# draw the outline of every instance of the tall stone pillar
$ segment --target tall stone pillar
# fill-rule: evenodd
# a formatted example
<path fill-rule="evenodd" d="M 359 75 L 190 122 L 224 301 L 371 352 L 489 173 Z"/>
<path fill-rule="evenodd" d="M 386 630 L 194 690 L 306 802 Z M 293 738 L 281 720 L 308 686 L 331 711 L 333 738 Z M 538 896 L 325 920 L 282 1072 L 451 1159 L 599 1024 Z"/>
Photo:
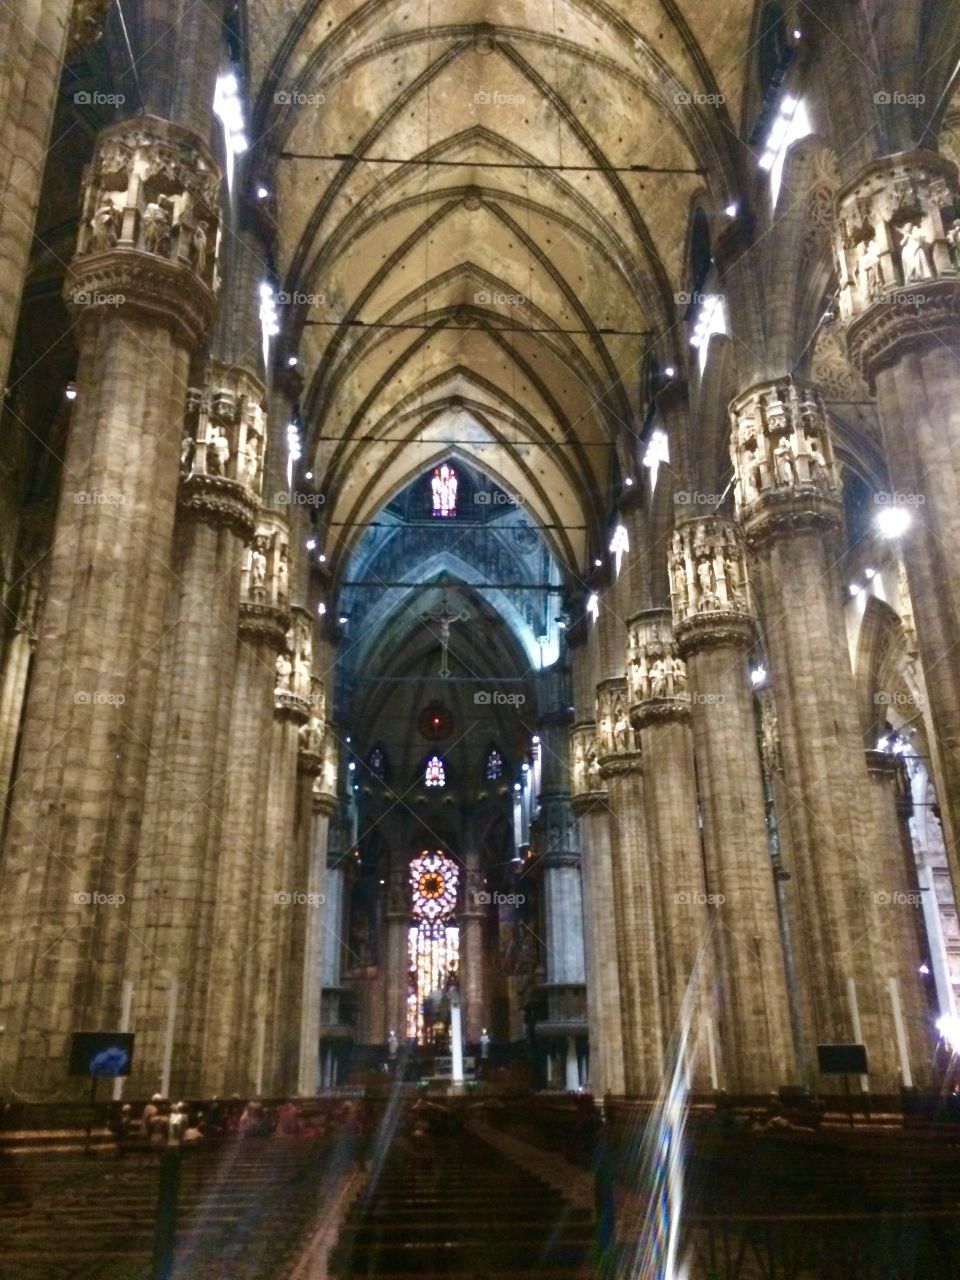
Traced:
<path fill-rule="evenodd" d="M 197 136 L 175 124 L 147 116 L 103 130 L 89 171 L 77 252 L 64 291 L 77 323 L 79 396 L 74 407 L 32 683 L 25 715 L 20 773 L 14 791 L 2 880 L 4 1055 L 9 1083 L 32 1093 L 61 1088 L 67 1036 L 76 1027 L 118 1025 L 133 871 L 136 864 L 156 696 L 159 643 L 165 615 L 180 468 L 180 431 L 191 356 L 208 333 L 214 312 L 219 177 L 214 160 Z"/>
<path fill-rule="evenodd" d="M 631 1095 L 654 1095 L 660 1087 L 664 1064 L 664 1045 L 658 973 L 658 943 L 655 905 L 659 896 L 659 877 L 651 861 L 646 824 L 644 784 L 641 762 L 629 716 L 626 679 L 601 681 L 597 693 L 597 744 L 601 774 L 608 791 L 611 858 L 614 876 L 614 917 L 619 965 L 625 1089 Z"/>
<path fill-rule="evenodd" d="M 960 640 L 960 402 L 956 396 L 957 356 L 960 351 L 960 232 L 955 219 L 960 203 L 960 184 L 955 166 L 941 155 L 919 150 L 878 159 L 837 194 L 836 243 L 840 277 L 840 310 L 851 360 L 875 389 L 892 489 L 883 499 L 913 516 L 903 536 L 904 555 L 936 739 L 934 755 L 953 883 L 960 884 L 960 666 L 952 657 Z"/>
<path fill-rule="evenodd" d="M 320 963 L 321 1011 L 321 1066 L 323 1084 L 336 1084 L 343 1047 L 351 1040 L 352 1030 L 348 1024 L 343 1003 L 344 991 L 342 980 L 345 920 L 346 875 L 350 846 L 346 802 L 341 793 L 337 809 L 330 820 L 327 856 Z"/>
<path fill-rule="evenodd" d="M 881 923 L 871 936 L 877 940 L 876 963 L 883 986 L 881 994 L 883 1012 L 889 1016 L 888 1032 L 894 1035 L 901 1082 L 919 1086 L 929 1084 L 936 1037 L 933 1017 L 919 973 L 922 960 L 921 941 L 924 932 L 922 896 L 904 808 L 909 806 L 909 782 L 902 760 L 895 753 L 871 750 L 866 755 L 878 841 L 877 882 L 881 887 L 873 892 Z M 902 1053 L 906 1049 L 909 1078 L 904 1080 Z M 891 990 L 891 978 L 897 985 Z"/>
<path fill-rule="evenodd" d="M 386 1043 L 392 1029 L 401 1043 L 407 1038 L 407 1010 L 409 955 L 408 945 L 411 915 L 406 874 L 407 869 L 403 859 L 396 852 L 390 859 L 388 873 L 386 923 L 385 997 L 383 1011 L 382 1043 Z"/>
<path fill-rule="evenodd" d="M 12 632 L 4 657 L 2 677 L 0 681 L 0 789 L 5 797 L 8 793 L 12 779 L 16 750 L 32 659 L 36 646 L 36 630 L 39 601 L 39 574 L 34 568 L 21 585 L 19 606 L 16 611 Z"/>
<path fill-rule="evenodd" d="M 595 723 L 576 724 L 571 732 L 571 806 L 578 819 L 581 860 L 590 1052 L 590 1087 L 595 1096 L 624 1094 L 623 1045 L 620 1003 L 620 979 L 614 911 L 615 897 L 607 794 L 598 763 Z"/>
<path fill-rule="evenodd" d="M 244 548 L 254 533 L 258 500 L 258 471 L 245 468 L 241 461 L 251 422 L 262 420 L 263 385 L 253 377 L 215 367 L 208 387 L 191 389 L 181 455 L 181 477 L 170 597 L 161 648 L 160 695 L 152 739 L 139 854 L 135 875 L 127 973 L 133 982 L 138 1076 L 147 1090 L 159 1079 L 172 1028 L 171 1089 L 178 1094 L 196 1094 L 201 1085 L 211 937 L 217 887 L 217 864 L 226 781 L 228 731 L 236 648 L 236 619 Z M 171 1023 L 170 993 L 175 987 L 176 1005 Z"/>
<path fill-rule="evenodd" d="M 859 725 L 858 704 L 846 639 L 842 585 L 838 570 L 842 516 L 840 481 L 824 406 L 817 391 L 788 382 L 756 386 L 731 404 L 731 451 L 737 478 L 738 519 L 751 554 L 752 580 L 761 606 L 778 718 L 784 778 L 790 799 L 791 871 L 795 874 L 798 917 L 795 937 L 814 1026 L 804 1036 L 803 1068 L 809 1084 L 818 1082 L 814 1045 L 857 1040 L 855 1025 L 858 1016 L 875 1087 L 887 1092 L 897 1085 L 897 1047 L 886 988 L 891 976 L 897 977 L 907 1000 L 920 981 L 912 955 L 898 959 L 887 944 L 899 935 L 881 911 L 890 856 L 899 856 L 899 838 L 891 852 L 882 847 L 888 829 L 877 830 Z"/>
<path fill-rule="evenodd" d="M 644 774 L 644 791 L 650 879 L 654 893 L 653 907 L 662 1033 L 666 1047 L 679 1034 L 684 1011 L 693 1010 L 694 1024 L 687 1028 L 689 1044 L 698 1046 L 694 1083 L 702 1091 L 711 1086 L 713 953 L 709 931 L 710 921 L 699 824 L 690 701 L 685 665 L 676 652 L 669 610 L 654 609 L 637 614 L 628 623 L 628 687 L 630 716 L 640 757 L 652 765 Z"/>
<path fill-rule="evenodd" d="M 458 917 L 460 928 L 460 980 L 465 1042 L 470 1045 L 479 1045 L 481 1033 L 487 1022 L 485 991 L 485 958 L 484 935 L 487 919 L 487 911 L 477 894 L 483 882 L 479 852 L 475 846 L 471 846 L 464 858 L 464 878 Z"/>
<path fill-rule="evenodd" d="M 27 5 L 10 5 L 0 11 L 0 48 L 4 49 L 3 69 L 0 75 L 0 186 L 5 194 L 0 210 L 0 387 L 6 384 L 21 295 L 28 265 L 37 209 L 60 82 L 64 54 L 100 37 L 106 5 L 102 0 L 43 0 Z"/>
<path fill-rule="evenodd" d="M 312 675 L 312 620 L 300 606 L 293 607 L 284 651 L 276 658 L 275 716 L 269 742 L 269 765 L 264 786 L 267 822 L 263 861 L 259 873 L 262 928 L 250 952 L 257 978 L 250 1033 L 263 1061 L 262 1090 L 276 1096 L 294 1088 L 298 1056 L 288 1047 L 284 1053 L 284 1026 L 291 1014 L 299 1018 L 299 1006 L 294 997 L 297 968 L 290 966 L 291 947 L 300 951 L 305 924 L 306 884 L 297 882 L 297 840 L 295 827 L 299 749 L 302 736 L 305 742 L 322 695 L 314 687 Z"/>
<path fill-rule="evenodd" d="M 697 776 L 703 826 L 707 894 L 716 953 L 719 1041 L 722 1048 L 721 1086 L 734 1093 L 768 1092 L 794 1077 L 795 1063 L 790 1030 L 784 964 L 768 842 L 764 798 L 752 698 L 747 671 L 747 653 L 755 637 L 742 552 L 734 527 L 716 516 L 684 521 L 674 532 L 670 560 L 671 591 L 677 652 L 687 665 Z"/>
<path fill-rule="evenodd" d="M 548 1020 L 537 1024 L 537 1034 L 554 1043 L 573 1044 L 575 1062 L 577 1041 L 586 1043 L 588 1032 L 583 893 L 581 879 L 581 855 L 576 824 L 570 802 L 569 735 L 572 715 L 568 708 L 570 698 L 568 670 L 560 667 L 541 673 L 538 702 L 543 710 L 538 722 L 541 757 L 540 808 L 533 839 L 538 852 L 537 865 L 543 902 L 545 981 L 542 991 L 547 998 Z"/>
<path fill-rule="evenodd" d="M 263 928 L 264 912 L 272 905 L 272 893 L 286 891 L 284 886 L 261 884 L 267 846 L 266 772 L 275 716 L 276 659 L 284 648 L 290 619 L 287 596 L 281 595 L 281 581 L 276 570 L 279 562 L 277 532 L 261 521 L 256 540 L 244 559 L 233 696 L 229 723 L 226 786 L 211 953 L 204 1053 L 206 1093 L 251 1092 L 256 1085 L 258 1045 L 251 1037 L 248 1014 L 254 1004 L 256 976 L 253 955 Z M 271 897 L 269 905 L 262 899 L 268 889 Z M 263 567 L 255 557 L 264 555 Z"/>
<path fill-rule="evenodd" d="M 318 1092 L 321 1084 L 320 1036 L 322 1013 L 322 993 L 321 970 L 327 888 L 327 857 L 330 819 L 336 807 L 336 778 L 330 778 L 325 766 L 329 755 L 321 745 L 301 731 L 301 750 L 299 760 L 301 779 L 299 817 L 300 840 L 304 856 L 302 875 L 306 886 L 308 912 L 301 942 L 295 937 L 290 969 L 292 975 L 299 975 L 298 1059 L 297 1092 L 300 1096 L 312 1096 Z M 309 789 L 304 783 L 309 778 Z"/>

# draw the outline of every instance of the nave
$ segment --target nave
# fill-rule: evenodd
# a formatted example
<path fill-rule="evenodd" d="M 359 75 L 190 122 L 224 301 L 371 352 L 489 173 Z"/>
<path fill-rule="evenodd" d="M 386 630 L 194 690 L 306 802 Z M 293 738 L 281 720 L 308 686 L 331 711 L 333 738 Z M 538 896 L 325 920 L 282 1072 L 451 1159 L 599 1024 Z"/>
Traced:
<path fill-rule="evenodd" d="M 610 1102 L 601 1124 L 585 1100 L 567 1096 L 485 1096 L 443 1101 L 399 1086 L 364 1099 L 322 1099 L 302 1109 L 303 1132 L 208 1136 L 195 1147 L 151 1147 L 135 1126 L 118 1147 L 105 1128 L 94 1129 L 92 1151 L 85 1156 L 78 1114 L 62 1113 L 60 1130 L 13 1130 L 9 1115 L 0 1140 L 0 1274 L 7 1280 L 343 1280 L 352 1277 L 487 1280 L 642 1280 L 667 1272 L 691 1280 L 954 1280 L 960 1271 L 960 1136 L 957 1121 L 829 1112 L 816 1116 L 786 1107 L 692 1108 L 685 1133 L 671 1133 L 664 1109 Z M 167 1237 L 157 1189 L 173 1165 L 179 1181 L 175 1227 Z"/>

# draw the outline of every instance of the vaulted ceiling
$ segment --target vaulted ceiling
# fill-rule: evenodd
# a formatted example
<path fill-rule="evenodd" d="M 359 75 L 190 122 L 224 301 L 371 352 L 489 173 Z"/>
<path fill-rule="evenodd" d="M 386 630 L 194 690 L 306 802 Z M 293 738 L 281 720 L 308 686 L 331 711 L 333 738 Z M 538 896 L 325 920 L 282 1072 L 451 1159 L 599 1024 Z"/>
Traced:
<path fill-rule="evenodd" d="M 735 189 L 735 147 L 749 74 L 755 4 L 749 0 L 707 6 L 687 0 L 418 0 L 411 2 L 308 0 L 301 4 L 247 4 L 245 39 L 260 180 L 276 195 L 280 289 L 294 300 L 293 340 L 307 379 L 302 405 L 313 469 L 325 493 L 331 564 L 346 558 L 353 535 L 417 474 L 454 446 L 510 492 L 523 493 L 532 517 L 558 533 L 552 547 L 568 570 L 581 569 L 602 536 L 602 523 L 621 475 L 632 466 L 644 411 L 643 374 L 650 350 L 668 362 L 677 342 L 675 293 L 686 286 L 688 228 L 693 200 L 708 190 L 707 207 L 720 209 Z"/>

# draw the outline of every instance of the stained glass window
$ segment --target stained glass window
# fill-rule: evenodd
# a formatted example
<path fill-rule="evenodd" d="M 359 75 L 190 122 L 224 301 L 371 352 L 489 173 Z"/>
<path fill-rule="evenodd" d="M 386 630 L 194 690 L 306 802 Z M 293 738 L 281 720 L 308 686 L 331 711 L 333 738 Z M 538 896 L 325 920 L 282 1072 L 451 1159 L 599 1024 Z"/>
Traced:
<path fill-rule="evenodd" d="M 456 980 L 459 960 L 459 927 L 453 922 L 459 883 L 459 866 L 442 852 L 427 851 L 410 861 L 409 873 L 413 922 L 409 928 L 408 943 L 409 982 L 407 1005 L 407 1036 L 423 1044 L 430 1039 L 437 1013 L 436 1000 Z"/>
<path fill-rule="evenodd" d="M 492 748 L 488 754 L 486 764 L 486 779 L 489 781 L 497 781 L 502 777 L 503 771 L 503 763 L 502 756 L 496 748 Z"/>
<path fill-rule="evenodd" d="M 372 748 L 368 756 L 367 762 L 370 772 L 379 779 L 384 779 L 386 770 L 386 763 L 385 754 L 383 748 L 378 745 Z"/>
<path fill-rule="evenodd" d="M 427 762 L 425 768 L 425 785 L 428 787 L 436 787 L 441 788 L 445 786 L 445 769 L 442 760 L 439 756 L 433 755 Z"/>
<path fill-rule="evenodd" d="M 456 516 L 456 500 L 458 481 L 454 469 L 446 464 L 434 469 L 431 485 L 432 499 L 432 513 L 434 517 L 447 518 Z"/>

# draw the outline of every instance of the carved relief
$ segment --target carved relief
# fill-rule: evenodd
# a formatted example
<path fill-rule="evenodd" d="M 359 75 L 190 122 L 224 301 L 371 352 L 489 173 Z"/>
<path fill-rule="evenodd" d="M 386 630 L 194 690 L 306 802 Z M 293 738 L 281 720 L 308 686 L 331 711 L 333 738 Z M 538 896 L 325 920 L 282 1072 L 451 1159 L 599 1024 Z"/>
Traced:
<path fill-rule="evenodd" d="M 604 681 L 598 688 L 596 706 L 597 711 L 596 728 L 597 749 L 600 757 L 627 754 L 635 751 L 634 732 L 628 715 L 627 685 L 625 680 Z"/>
<path fill-rule="evenodd" d="M 242 485 L 252 496 L 259 497 L 261 465 L 264 445 L 266 419 L 262 404 L 264 392 L 261 384 L 242 369 L 213 366 L 209 369 L 205 386 L 188 388 L 184 432 L 181 453 L 181 470 L 185 476 L 201 474 L 223 477 Z"/>
<path fill-rule="evenodd" d="M 93 160 L 86 173 L 86 190 L 77 247 L 78 257 L 118 250 L 136 250 L 180 265 L 213 291 L 217 286 L 216 267 L 220 234 L 219 203 L 220 174 L 211 156 L 189 132 L 167 121 L 152 120 L 133 123 L 128 121 L 103 132 Z"/>
<path fill-rule="evenodd" d="M 835 321 L 822 326 L 815 345 L 811 368 L 811 380 L 821 388 L 828 398 L 841 401 L 863 402 L 870 396 L 866 384 L 849 360 L 840 331 Z"/>
<path fill-rule="evenodd" d="M 772 693 L 768 688 L 760 692 L 761 724 L 761 750 L 763 763 L 768 773 L 782 772 L 783 768 L 779 722 Z"/>
<path fill-rule="evenodd" d="M 630 702 L 632 706 L 647 702 L 659 702 L 677 700 L 688 702 L 686 665 L 677 653 L 669 621 L 664 615 L 652 618 L 631 620 L 628 627 L 628 666 L 627 671 Z"/>
<path fill-rule="evenodd" d="M 601 777 L 596 737 L 596 727 L 592 723 L 576 726 L 571 732 L 571 789 L 573 797 L 586 796 L 602 792 L 605 788 Z"/>
<path fill-rule="evenodd" d="M 244 554 L 241 573 L 241 599 L 252 604 L 269 606 L 282 610 L 286 608 L 288 601 L 287 576 L 280 566 L 286 567 L 288 552 L 286 533 L 279 529 L 261 524 Z"/>
<path fill-rule="evenodd" d="M 774 491 L 813 489 L 835 498 L 839 498 L 840 480 L 827 413 L 820 393 L 812 387 L 799 387 L 791 380 L 757 386 L 735 400 L 730 409 L 730 450 L 735 476 L 735 498 L 738 514 Z"/>
<path fill-rule="evenodd" d="M 742 549 L 735 530 L 728 522 L 715 516 L 684 523 L 674 531 L 669 556 L 672 607 L 675 625 L 689 618 L 733 614 L 750 617 L 747 581 Z"/>
<path fill-rule="evenodd" d="M 846 324 L 880 301 L 903 301 L 898 291 L 940 278 L 956 279 L 960 273 L 960 194 L 955 167 L 943 157 L 927 152 L 912 152 L 893 157 L 873 166 L 839 196 L 836 229 L 836 253 L 840 284 L 840 314 Z"/>

